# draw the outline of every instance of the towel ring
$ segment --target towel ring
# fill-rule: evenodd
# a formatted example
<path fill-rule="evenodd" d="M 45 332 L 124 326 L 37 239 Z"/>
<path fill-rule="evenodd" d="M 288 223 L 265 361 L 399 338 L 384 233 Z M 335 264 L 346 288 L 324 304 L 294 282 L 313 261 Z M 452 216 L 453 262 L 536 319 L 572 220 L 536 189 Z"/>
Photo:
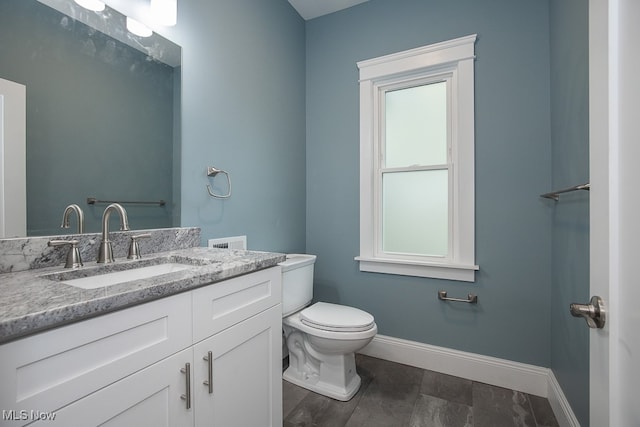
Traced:
<path fill-rule="evenodd" d="M 227 179 L 228 187 L 228 192 L 224 195 L 216 194 L 212 191 L 211 186 L 207 183 L 207 190 L 210 196 L 221 199 L 229 198 L 231 195 L 231 184 L 230 175 L 226 171 L 218 169 L 211 166 L 207 168 L 207 177 L 214 177 L 221 173 L 225 175 Z"/>

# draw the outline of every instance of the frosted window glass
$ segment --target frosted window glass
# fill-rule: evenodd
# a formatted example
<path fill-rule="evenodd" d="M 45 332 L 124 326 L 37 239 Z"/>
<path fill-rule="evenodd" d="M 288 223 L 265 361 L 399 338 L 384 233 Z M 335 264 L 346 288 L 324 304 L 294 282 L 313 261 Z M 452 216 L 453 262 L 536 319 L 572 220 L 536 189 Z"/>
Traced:
<path fill-rule="evenodd" d="M 430 170 L 426 171 L 398 172 L 383 174 L 383 210 L 382 214 L 383 232 L 383 240 L 382 244 L 384 252 L 404 253 L 433 256 L 446 256 L 448 252 L 448 170 Z"/>
<path fill-rule="evenodd" d="M 447 93 L 446 82 L 439 82 L 385 93 L 385 164 L 386 168 L 418 165 L 437 165 L 447 163 Z"/>

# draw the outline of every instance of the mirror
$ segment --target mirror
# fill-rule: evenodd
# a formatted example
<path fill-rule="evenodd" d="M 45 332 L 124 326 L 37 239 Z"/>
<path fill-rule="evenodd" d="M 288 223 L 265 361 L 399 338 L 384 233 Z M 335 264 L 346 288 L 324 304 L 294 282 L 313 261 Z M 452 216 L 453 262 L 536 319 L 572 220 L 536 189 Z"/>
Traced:
<path fill-rule="evenodd" d="M 133 35 L 126 30 L 125 17 L 109 7 L 101 12 L 88 11 L 70 0 L 3 0 L 0 4 L 0 77 L 25 85 L 27 96 L 26 143 L 27 236 L 76 233 L 76 219 L 72 217 L 70 230 L 59 229 L 66 205 L 77 203 L 84 211 L 86 232 L 99 232 L 105 204 L 99 201 L 140 202 L 144 203 L 124 203 L 132 229 L 164 228 L 179 225 L 179 196 L 181 48 L 155 33 L 146 38 Z M 98 199 L 96 204 L 88 204 L 88 198 Z"/>

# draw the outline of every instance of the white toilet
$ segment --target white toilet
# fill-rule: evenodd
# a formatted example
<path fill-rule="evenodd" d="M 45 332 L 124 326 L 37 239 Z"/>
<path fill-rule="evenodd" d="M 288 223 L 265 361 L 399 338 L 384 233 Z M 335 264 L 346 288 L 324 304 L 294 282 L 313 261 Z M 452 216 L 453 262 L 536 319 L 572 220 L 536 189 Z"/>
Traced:
<path fill-rule="evenodd" d="M 319 302 L 307 307 L 313 298 L 313 274 L 316 255 L 289 254 L 285 262 L 279 263 L 282 268 L 283 310 L 283 326 L 289 357 L 289 366 L 282 376 L 285 380 L 320 394 L 342 401 L 350 400 L 359 389 L 361 380 L 356 370 L 354 353 L 368 344 L 378 332 L 373 316 L 366 312 L 356 308 L 334 304 Z"/>

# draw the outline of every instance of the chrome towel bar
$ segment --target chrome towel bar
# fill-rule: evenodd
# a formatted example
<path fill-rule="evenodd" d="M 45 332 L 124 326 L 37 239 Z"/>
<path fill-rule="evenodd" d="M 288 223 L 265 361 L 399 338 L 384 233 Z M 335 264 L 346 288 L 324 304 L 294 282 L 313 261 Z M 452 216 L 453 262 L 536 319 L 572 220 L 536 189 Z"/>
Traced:
<path fill-rule="evenodd" d="M 581 185 L 577 185 L 572 187 L 548 193 L 542 194 L 540 197 L 551 199 L 558 201 L 559 199 L 559 195 L 563 193 L 571 192 L 575 191 L 584 190 L 589 191 L 590 189 L 590 183 L 586 183 Z"/>
<path fill-rule="evenodd" d="M 460 302 L 473 304 L 477 304 L 478 298 L 478 296 L 473 294 L 468 294 L 467 299 L 466 299 L 447 297 L 447 291 L 442 290 L 438 290 L 438 299 L 445 301 Z"/>
<path fill-rule="evenodd" d="M 167 203 L 165 200 L 153 201 L 113 201 L 99 200 L 92 197 L 87 197 L 87 204 L 93 205 L 96 204 L 110 204 L 114 203 L 125 204 L 135 204 L 152 205 L 156 205 L 163 206 Z"/>

